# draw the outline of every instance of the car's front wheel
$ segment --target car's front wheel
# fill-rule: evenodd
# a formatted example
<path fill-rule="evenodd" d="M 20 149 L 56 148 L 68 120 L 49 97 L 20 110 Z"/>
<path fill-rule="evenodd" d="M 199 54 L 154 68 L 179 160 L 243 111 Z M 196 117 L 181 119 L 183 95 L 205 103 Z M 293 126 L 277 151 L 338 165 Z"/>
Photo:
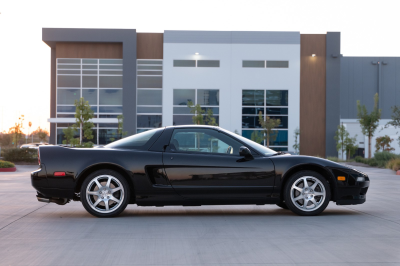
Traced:
<path fill-rule="evenodd" d="M 326 208 L 329 203 L 331 195 L 329 183 L 327 181 L 321 174 L 313 171 L 305 170 L 307 171 L 301 171 L 291 176 L 286 183 L 284 190 L 284 197 L 287 207 L 296 214 L 306 216 L 318 215 Z"/>
<path fill-rule="evenodd" d="M 93 215 L 99 217 L 113 217 L 119 215 L 126 207 L 128 203 L 130 195 L 129 185 L 124 177 L 116 171 L 103 169 L 105 170 L 99 170 L 92 173 L 86 178 L 82 185 L 80 194 L 82 203 L 86 210 Z"/>

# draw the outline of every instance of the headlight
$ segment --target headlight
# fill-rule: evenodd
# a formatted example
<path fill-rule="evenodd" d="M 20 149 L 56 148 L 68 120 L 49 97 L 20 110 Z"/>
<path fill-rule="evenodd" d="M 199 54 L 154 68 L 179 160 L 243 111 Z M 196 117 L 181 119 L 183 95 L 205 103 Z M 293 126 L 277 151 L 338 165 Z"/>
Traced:
<path fill-rule="evenodd" d="M 357 177 L 357 182 L 364 182 L 365 181 L 365 177 Z"/>

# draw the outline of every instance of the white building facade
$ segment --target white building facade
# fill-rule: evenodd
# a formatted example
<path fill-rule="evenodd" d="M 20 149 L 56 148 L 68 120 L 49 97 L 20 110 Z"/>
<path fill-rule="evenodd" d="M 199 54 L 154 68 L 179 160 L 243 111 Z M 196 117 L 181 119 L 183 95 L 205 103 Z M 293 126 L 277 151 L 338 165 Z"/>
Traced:
<path fill-rule="evenodd" d="M 198 104 L 206 111 L 211 108 L 219 126 L 249 138 L 253 132 L 261 129 L 258 121 L 260 112 L 265 117 L 280 119 L 281 123 L 276 130 L 276 139 L 270 142 L 270 146 L 277 150 L 291 150 L 294 143 L 293 131 L 299 127 L 300 99 L 300 32 L 224 32 L 164 31 L 164 44 L 162 104 L 162 126 L 192 124 L 192 115 L 187 105 L 188 101 Z"/>

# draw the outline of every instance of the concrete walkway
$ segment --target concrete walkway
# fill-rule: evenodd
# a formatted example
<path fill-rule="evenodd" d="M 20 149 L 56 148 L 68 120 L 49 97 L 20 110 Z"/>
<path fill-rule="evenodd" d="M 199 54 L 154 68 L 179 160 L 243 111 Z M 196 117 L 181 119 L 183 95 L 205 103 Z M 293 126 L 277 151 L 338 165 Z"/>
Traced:
<path fill-rule="evenodd" d="M 88 214 L 78 201 L 62 206 L 37 202 L 35 190 L 31 187 L 29 172 L 38 167 L 32 166 L 19 166 L 16 173 L 0 173 L 0 265 L 198 265 L 383 265 L 400 265 L 400 176 L 396 176 L 393 171 L 371 168 L 357 167 L 371 177 L 371 185 L 365 204 L 352 206 L 337 206 L 331 203 L 322 215 L 315 217 L 301 217 L 275 206 L 213 206 L 191 207 L 139 207 L 130 204 L 120 217 L 111 219 L 99 219 Z"/>

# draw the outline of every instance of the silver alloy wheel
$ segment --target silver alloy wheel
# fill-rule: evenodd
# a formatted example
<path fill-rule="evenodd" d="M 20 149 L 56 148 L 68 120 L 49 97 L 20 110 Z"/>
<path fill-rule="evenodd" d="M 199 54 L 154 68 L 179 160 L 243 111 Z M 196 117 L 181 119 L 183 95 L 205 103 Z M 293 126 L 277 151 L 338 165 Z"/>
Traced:
<path fill-rule="evenodd" d="M 99 175 L 101 176 L 94 177 L 89 183 L 86 189 L 86 198 L 89 206 L 97 212 L 102 213 L 109 213 L 114 211 L 120 207 L 124 199 L 124 188 L 119 180 L 113 176 L 109 175 Z"/>
<path fill-rule="evenodd" d="M 300 210 L 308 212 L 314 211 L 323 205 L 326 197 L 326 192 L 325 187 L 322 182 L 318 179 L 314 177 L 310 176 L 304 176 L 297 179 L 293 184 L 290 191 L 290 196 L 293 204 Z"/>

